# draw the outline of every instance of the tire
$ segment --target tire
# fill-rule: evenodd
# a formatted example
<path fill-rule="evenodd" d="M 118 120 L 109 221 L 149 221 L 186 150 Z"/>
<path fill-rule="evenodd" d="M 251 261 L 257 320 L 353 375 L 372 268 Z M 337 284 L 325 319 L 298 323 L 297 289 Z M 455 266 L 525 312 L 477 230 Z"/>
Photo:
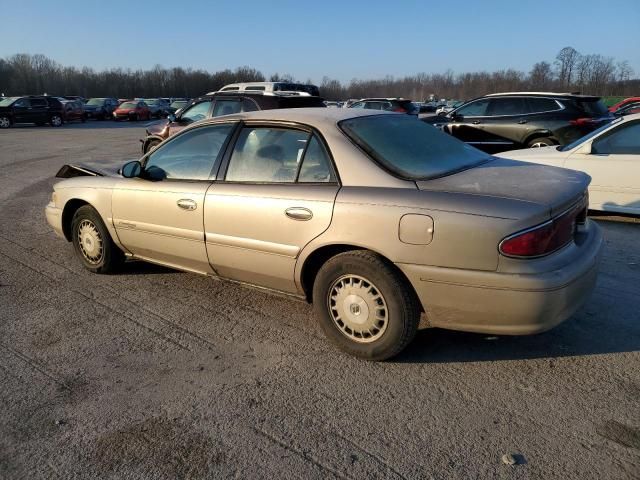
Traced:
<path fill-rule="evenodd" d="M 145 146 L 145 148 L 144 153 L 146 154 L 147 153 L 161 143 L 160 140 L 156 139 L 152 139 L 154 140 L 150 140 Z"/>
<path fill-rule="evenodd" d="M 527 143 L 528 148 L 538 148 L 548 146 L 553 146 L 557 144 L 550 138 L 546 137 L 539 137 L 531 140 Z"/>
<path fill-rule="evenodd" d="M 339 254 L 328 260 L 320 269 L 314 282 L 313 293 L 314 310 L 321 328 L 326 336 L 342 350 L 354 356 L 369 360 L 380 361 L 389 359 L 401 352 L 412 340 L 415 336 L 420 318 L 420 307 L 414 291 L 401 274 L 392 264 L 376 254 L 362 249 Z M 378 313 L 377 317 L 372 316 L 374 307 Z"/>
<path fill-rule="evenodd" d="M 0 116 L 0 128 L 1 128 L 5 129 L 10 127 L 11 125 L 11 121 L 9 117 L 7 116 Z"/>
<path fill-rule="evenodd" d="M 49 120 L 50 125 L 54 127 L 61 127 L 63 123 L 63 120 L 61 116 L 56 114 L 52 114 Z"/>
<path fill-rule="evenodd" d="M 72 240 L 76 254 L 85 268 L 93 273 L 106 274 L 116 271 L 124 262 L 125 258 L 124 254 L 114 243 L 98 212 L 91 205 L 86 205 L 79 208 L 75 213 L 72 220 Z"/>
<path fill-rule="evenodd" d="M 140 119 L 140 115 L 136 113 L 134 117 L 131 118 L 131 120 L 138 122 Z"/>

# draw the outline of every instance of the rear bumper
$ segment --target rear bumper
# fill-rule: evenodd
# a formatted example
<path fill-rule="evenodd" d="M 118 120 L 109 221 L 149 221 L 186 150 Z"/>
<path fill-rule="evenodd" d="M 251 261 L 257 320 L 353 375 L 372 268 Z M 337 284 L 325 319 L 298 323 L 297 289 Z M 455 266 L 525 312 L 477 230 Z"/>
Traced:
<path fill-rule="evenodd" d="M 45 209 L 45 213 L 48 224 L 52 227 L 55 233 L 62 238 L 65 238 L 63 231 L 62 224 L 62 210 L 56 207 L 54 203 L 50 202 Z"/>
<path fill-rule="evenodd" d="M 594 289 L 597 277 L 597 265 L 602 252 L 603 240 L 601 230 L 597 224 L 591 222 L 588 237 L 578 246 L 572 247 L 576 251 L 562 268 L 542 273 L 531 273 L 523 274 L 475 271 L 402 264 L 397 264 L 412 283 L 432 326 L 464 331 L 495 334 L 516 335 L 534 334 L 550 329 L 572 316 L 583 304 Z"/>

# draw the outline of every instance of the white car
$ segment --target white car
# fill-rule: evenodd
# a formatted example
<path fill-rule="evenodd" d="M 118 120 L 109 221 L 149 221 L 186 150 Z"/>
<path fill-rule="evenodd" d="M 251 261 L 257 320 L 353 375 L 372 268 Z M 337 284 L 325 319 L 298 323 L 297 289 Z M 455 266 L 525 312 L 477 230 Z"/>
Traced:
<path fill-rule="evenodd" d="M 589 209 L 602 211 L 640 215 L 640 114 L 632 114 L 616 120 L 565 146 L 553 146 L 504 152 L 495 155 L 500 157 L 548 165 L 563 167 L 584 172 L 593 177 L 589 189 Z"/>

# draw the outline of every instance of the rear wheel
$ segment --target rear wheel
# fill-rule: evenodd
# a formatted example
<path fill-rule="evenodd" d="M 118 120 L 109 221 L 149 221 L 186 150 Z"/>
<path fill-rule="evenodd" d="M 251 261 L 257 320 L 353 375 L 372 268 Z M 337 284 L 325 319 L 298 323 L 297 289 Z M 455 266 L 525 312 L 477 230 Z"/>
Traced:
<path fill-rule="evenodd" d="M 97 211 L 88 204 L 79 208 L 75 213 L 72 220 L 72 240 L 76 253 L 84 267 L 94 273 L 104 274 L 113 272 L 124 263 L 125 256 L 112 240 L 108 231 Z"/>
<path fill-rule="evenodd" d="M 0 128 L 8 128 L 11 126 L 11 122 L 9 117 L 5 116 L 0 116 Z"/>
<path fill-rule="evenodd" d="M 356 251 L 340 254 L 328 260 L 321 268 L 314 283 L 313 294 L 314 309 L 321 327 L 326 336 L 344 351 L 358 357 L 377 361 L 389 359 L 402 351 L 415 336 L 420 317 L 420 307 L 412 288 L 392 264 L 374 253 L 366 251 Z"/>
<path fill-rule="evenodd" d="M 531 140 L 527 144 L 529 148 L 538 148 L 555 145 L 555 142 L 551 139 L 547 137 L 538 137 L 540 138 L 535 138 Z"/>
<path fill-rule="evenodd" d="M 60 115 L 54 114 L 55 115 L 51 115 L 50 120 L 49 122 L 51 126 L 55 127 L 59 127 L 62 126 L 63 122 L 62 118 Z"/>

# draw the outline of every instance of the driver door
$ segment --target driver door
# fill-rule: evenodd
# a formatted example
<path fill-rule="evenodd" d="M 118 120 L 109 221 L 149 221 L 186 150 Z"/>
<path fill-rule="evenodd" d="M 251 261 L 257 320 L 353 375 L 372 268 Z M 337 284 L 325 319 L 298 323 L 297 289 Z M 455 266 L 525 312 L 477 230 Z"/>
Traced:
<path fill-rule="evenodd" d="M 487 119 L 487 110 L 489 103 L 489 99 L 484 98 L 467 104 L 454 111 L 449 114 L 450 122 L 443 126 L 443 130 L 455 137 L 465 142 L 477 147 L 481 147 L 486 140 L 486 134 L 484 131 L 484 123 Z"/>
<path fill-rule="evenodd" d="M 112 200 L 113 221 L 120 243 L 136 257 L 178 268 L 203 273 L 212 273 L 207 256 L 204 240 L 203 215 L 205 194 L 213 179 L 228 138 L 236 123 L 225 123 L 195 128 L 166 142 L 143 159 L 143 168 L 140 178 L 122 178 L 114 189 Z"/>

